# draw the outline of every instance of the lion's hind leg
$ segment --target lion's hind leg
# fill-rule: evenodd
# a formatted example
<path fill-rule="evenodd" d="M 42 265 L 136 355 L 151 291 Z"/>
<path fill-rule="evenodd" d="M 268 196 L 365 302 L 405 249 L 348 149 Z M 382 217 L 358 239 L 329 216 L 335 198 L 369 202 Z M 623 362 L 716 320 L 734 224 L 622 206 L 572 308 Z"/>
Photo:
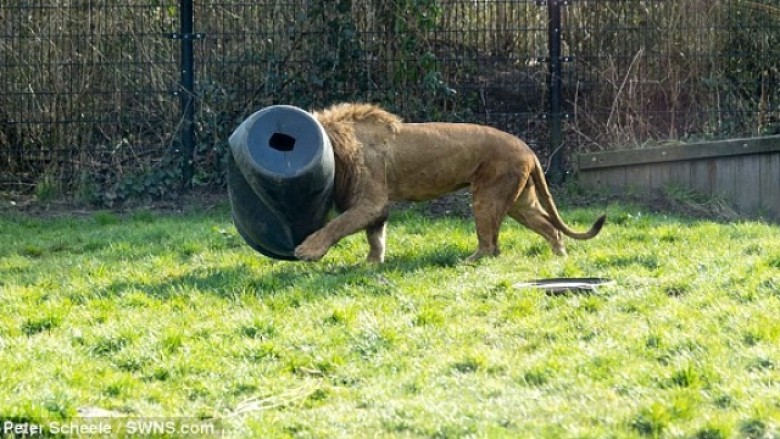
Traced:
<path fill-rule="evenodd" d="M 384 262 L 385 252 L 386 221 L 382 221 L 365 229 L 370 249 L 367 259 L 368 262 L 376 263 L 380 264 Z"/>
<path fill-rule="evenodd" d="M 548 220 L 547 213 L 541 206 L 536 199 L 535 190 L 532 184 L 528 184 L 516 202 L 509 211 L 509 216 L 545 238 L 550 244 L 554 253 L 562 256 L 566 255 L 566 251 L 560 231 Z"/>
<path fill-rule="evenodd" d="M 500 252 L 498 244 L 498 239 L 501 223 L 517 197 L 519 190 L 519 175 L 505 174 L 488 182 L 482 181 L 474 184 L 472 188 L 473 207 L 478 243 L 478 250 L 467 258 L 467 262 L 472 262 L 487 256 L 497 256 Z"/>

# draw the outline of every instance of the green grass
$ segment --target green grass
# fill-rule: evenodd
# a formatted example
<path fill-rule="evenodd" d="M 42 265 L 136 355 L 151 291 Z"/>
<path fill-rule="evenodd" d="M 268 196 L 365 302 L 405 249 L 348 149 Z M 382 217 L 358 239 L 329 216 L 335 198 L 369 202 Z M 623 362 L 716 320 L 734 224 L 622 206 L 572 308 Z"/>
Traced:
<path fill-rule="evenodd" d="M 696 438 L 773 437 L 780 435 L 780 228 L 758 222 L 719 223 L 649 213 L 639 206 L 614 204 L 607 207 L 610 219 L 600 237 L 587 242 L 568 241 L 569 257 L 555 257 L 540 237 L 507 220 L 501 238 L 503 255 L 472 266 L 460 263 L 476 246 L 472 221 L 454 218 L 431 219 L 418 210 L 395 211 L 390 222 L 387 263 L 379 268 L 362 263 L 368 248 L 361 234 L 347 239 L 317 264 L 277 262 L 255 253 L 238 238 L 224 206 L 206 213 L 167 214 L 147 212 L 46 218 L 6 214 L 0 220 L 0 420 L 31 421 L 72 418 L 81 407 L 97 407 L 134 416 L 187 416 L 219 420 L 234 437 L 677 437 Z M 550 295 L 511 287 L 522 280 L 564 276 L 602 276 L 618 282 L 593 294 Z M 592 209 L 565 209 L 564 218 L 584 229 L 599 211 Z"/>

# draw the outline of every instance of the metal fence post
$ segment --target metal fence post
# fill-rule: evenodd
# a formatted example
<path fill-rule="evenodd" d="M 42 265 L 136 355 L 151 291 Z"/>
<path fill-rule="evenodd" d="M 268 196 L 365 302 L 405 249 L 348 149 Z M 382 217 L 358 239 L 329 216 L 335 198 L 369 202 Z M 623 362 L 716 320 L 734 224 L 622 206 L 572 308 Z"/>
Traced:
<path fill-rule="evenodd" d="M 182 116 L 181 125 L 181 139 L 182 152 L 185 156 L 182 165 L 182 182 L 184 187 L 191 184 L 194 171 L 195 135 L 195 87 L 194 54 L 193 40 L 198 37 L 193 31 L 194 23 L 193 0 L 180 0 L 180 30 L 181 52 L 181 83 L 180 100 Z"/>
<path fill-rule="evenodd" d="M 565 0 L 548 0 L 548 34 L 549 56 L 548 86 L 549 92 L 549 133 L 548 156 L 549 164 L 548 179 L 553 183 L 559 183 L 563 181 L 564 174 L 563 165 L 563 137 L 562 88 L 562 77 L 561 34 L 561 5 L 566 3 Z"/>

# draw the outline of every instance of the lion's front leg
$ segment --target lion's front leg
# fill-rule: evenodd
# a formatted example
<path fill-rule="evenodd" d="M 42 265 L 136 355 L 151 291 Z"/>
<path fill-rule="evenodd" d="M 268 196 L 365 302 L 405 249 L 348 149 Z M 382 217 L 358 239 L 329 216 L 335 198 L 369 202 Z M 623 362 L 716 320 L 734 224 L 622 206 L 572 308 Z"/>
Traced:
<path fill-rule="evenodd" d="M 295 248 L 294 254 L 299 260 L 308 261 L 316 261 L 322 258 L 333 244 L 329 239 L 323 228 L 307 237 L 302 243 Z"/>
<path fill-rule="evenodd" d="M 330 248 L 343 238 L 385 220 L 387 215 L 387 207 L 386 203 L 377 204 L 361 203 L 349 209 L 334 219 L 321 229 L 307 237 L 295 250 L 295 256 L 299 259 L 305 261 L 316 261 L 322 258 Z"/>

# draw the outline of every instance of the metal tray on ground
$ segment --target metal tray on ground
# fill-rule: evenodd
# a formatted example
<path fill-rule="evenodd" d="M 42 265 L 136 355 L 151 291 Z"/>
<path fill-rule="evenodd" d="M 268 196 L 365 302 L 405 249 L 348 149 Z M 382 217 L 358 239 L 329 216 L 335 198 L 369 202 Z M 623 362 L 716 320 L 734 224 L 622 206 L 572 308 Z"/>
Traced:
<path fill-rule="evenodd" d="M 541 289 L 550 294 L 557 294 L 569 292 L 595 292 L 600 286 L 614 285 L 615 281 L 607 278 L 590 277 L 586 278 L 555 278 L 531 280 L 514 284 L 514 288 L 523 289 L 528 288 Z"/>

